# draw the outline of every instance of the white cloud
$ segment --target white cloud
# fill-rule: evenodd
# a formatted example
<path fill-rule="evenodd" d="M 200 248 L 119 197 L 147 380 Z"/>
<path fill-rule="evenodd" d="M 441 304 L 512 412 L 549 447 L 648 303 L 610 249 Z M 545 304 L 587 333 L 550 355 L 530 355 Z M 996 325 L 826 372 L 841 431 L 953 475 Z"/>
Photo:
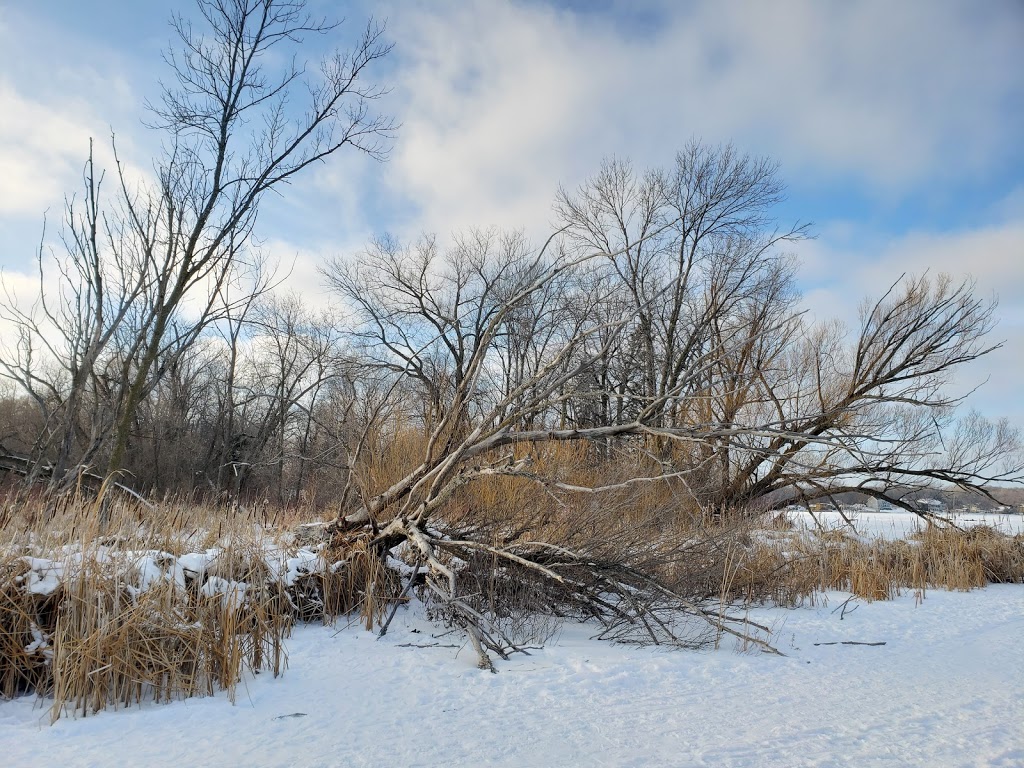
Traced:
<path fill-rule="evenodd" d="M 478 1 L 394 6 L 391 29 L 400 59 L 395 79 L 403 129 L 395 161 L 387 170 L 393 190 L 419 206 L 430 229 L 476 223 L 524 223 L 544 219 L 556 184 L 577 182 L 608 153 L 630 154 L 639 163 L 665 163 L 690 136 L 735 140 L 741 147 L 779 157 L 787 175 L 850 179 L 880 194 L 898 195 L 933 178 L 960 178 L 990 171 L 1002 161 L 1002 150 L 1024 126 L 1024 75 L 1019 52 L 1024 13 L 1009 4 L 994 4 L 977 11 L 956 3 L 912 4 L 735 3 L 663 4 L 661 25 L 641 37 L 606 15 L 555 10 L 545 4 Z"/>
<path fill-rule="evenodd" d="M 579 56 L 595 57 L 599 49 L 585 40 L 566 15 L 548 8 L 520 8 L 504 5 L 470 3 L 439 13 L 426 10 L 397 14 L 392 25 L 402 63 L 396 75 L 397 99 L 403 125 L 395 156 L 385 171 L 394 191 L 410 200 L 420 210 L 423 227 L 443 232 L 472 225 L 521 226 L 545 219 L 553 194 L 568 165 L 578 161 L 580 147 L 567 151 L 595 85 Z"/>
<path fill-rule="evenodd" d="M 0 301 L 4 302 L 5 308 L 0 317 L 0 356 L 7 360 L 15 359 L 18 340 L 18 325 L 10 320 L 13 311 L 30 317 L 47 332 L 50 343 L 59 343 L 52 322 L 48 320 L 39 300 L 40 284 L 47 286 L 46 297 L 52 310 L 57 308 L 54 304 L 59 305 L 58 296 L 60 277 L 56 265 L 51 262 L 44 262 L 42 282 L 36 264 L 27 264 L 23 270 L 9 269 L 0 269 Z M 35 352 L 37 362 L 47 355 L 37 348 Z"/>
<path fill-rule="evenodd" d="M 331 292 L 320 270 L 331 258 L 356 254 L 365 246 L 365 240 L 325 244 L 315 247 L 302 246 L 285 240 L 275 239 L 266 243 L 263 250 L 271 263 L 276 265 L 279 279 L 286 278 L 282 286 L 283 291 L 292 291 L 302 297 L 304 305 L 307 309 L 318 312 L 336 308 L 340 299 Z"/>
<path fill-rule="evenodd" d="M 4 9 L 0 25 L 0 136 L 0 219 L 30 218 L 37 222 L 47 208 L 57 218 L 64 198 L 80 192 L 82 170 L 89 151 L 89 138 L 94 139 L 97 170 L 114 168 L 111 134 L 117 133 L 119 151 L 136 178 L 143 170 L 134 163 L 139 143 L 150 139 L 139 128 L 140 100 L 128 77 L 140 68 L 130 66 L 125 59 L 99 43 L 74 36 L 59 26 L 25 14 L 22 9 Z"/>
<path fill-rule="evenodd" d="M 88 149 L 89 126 L 80 119 L 24 97 L 9 84 L 0 80 L 0 113 L 6 116 L 0 123 L 0 166 L 5 170 L 0 176 L 0 214 L 40 214 L 43 209 L 60 200 L 81 168 Z"/>

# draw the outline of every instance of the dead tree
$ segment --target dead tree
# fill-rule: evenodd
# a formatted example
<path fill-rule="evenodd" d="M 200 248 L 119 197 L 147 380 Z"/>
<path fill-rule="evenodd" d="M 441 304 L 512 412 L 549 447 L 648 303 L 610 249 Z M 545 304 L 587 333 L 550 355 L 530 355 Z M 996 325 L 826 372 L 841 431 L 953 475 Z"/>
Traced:
<path fill-rule="evenodd" d="M 657 425 L 714 424 L 720 436 L 689 442 L 663 441 L 658 454 L 678 470 L 691 469 L 690 486 L 699 504 L 723 514 L 761 507 L 771 498 L 813 498 L 856 489 L 910 508 L 902 499 L 929 484 L 943 483 L 986 494 L 988 486 L 1024 479 L 1020 434 L 1007 424 L 987 424 L 974 414 L 957 426 L 954 408 L 962 398 L 949 396 L 949 382 L 954 371 L 999 346 L 987 342 L 996 304 L 976 298 L 971 282 L 955 283 L 947 276 L 910 278 L 896 282 L 880 300 L 863 308 L 861 326 L 850 342 L 835 324 L 811 325 L 801 317 L 793 262 L 780 248 L 807 235 L 806 226 L 779 226 L 772 211 L 786 193 L 772 161 L 691 142 L 668 171 L 635 172 L 626 162 L 610 161 L 575 193 L 560 192 L 556 206 L 571 248 L 612 253 L 610 278 L 621 286 L 632 316 L 621 343 L 594 364 L 595 379 L 619 393 L 620 407 L 604 423 L 614 424 L 660 402 Z M 622 371 L 617 383 L 605 381 L 609 370 Z"/>
<path fill-rule="evenodd" d="M 534 473 L 525 446 L 560 441 L 591 441 L 624 436 L 651 436 L 671 440 L 707 439 L 716 432 L 710 425 L 665 426 L 657 419 L 665 403 L 653 398 L 631 422 L 585 428 L 567 427 L 548 421 L 569 389 L 578 397 L 576 385 L 627 324 L 627 319 L 608 320 L 579 302 L 603 300 L 600 294 L 565 293 L 553 305 L 574 305 L 558 345 L 547 340 L 544 361 L 510 389 L 487 391 L 487 369 L 501 362 L 495 345 L 519 309 L 570 271 L 607 270 L 610 253 L 568 257 L 553 239 L 535 255 L 526 250 L 521 240 L 477 237 L 471 250 L 461 246 L 444 253 L 429 239 L 410 249 L 390 241 L 376 243 L 355 263 L 336 262 L 324 273 L 341 295 L 358 309 L 359 322 L 354 332 L 377 367 L 393 373 L 395 389 L 404 378 L 418 381 L 432 404 L 422 426 L 426 435 L 418 466 L 385 490 L 366 485 L 356 488 L 357 509 L 343 509 L 336 526 L 341 530 L 365 525 L 373 531 L 373 544 L 385 550 L 405 542 L 425 570 L 427 585 L 455 623 L 465 629 L 484 666 L 491 666 L 487 651 L 503 655 L 516 648 L 490 617 L 473 607 L 460 587 L 458 570 L 446 560 L 451 554 L 489 556 L 551 587 L 554 603 L 571 606 L 610 625 L 639 627 L 654 641 L 679 642 L 682 636 L 662 611 L 667 607 L 706 623 L 717 631 L 743 635 L 763 629 L 679 595 L 651 576 L 622 562 L 606 561 L 543 542 L 492 543 L 475 537 L 452 537 L 438 517 L 458 490 L 479 479 L 496 476 L 530 478 L 558 492 L 601 491 L 574 487 Z M 600 336 L 608 340 L 600 349 L 588 349 L 587 342 Z M 350 464 L 358 464 L 364 439 L 355 446 Z M 352 482 L 359 486 L 359 473 L 351 474 Z"/>
<path fill-rule="evenodd" d="M 353 340 L 368 367 L 391 381 L 389 391 L 407 398 L 410 381 L 426 402 L 414 426 L 424 434 L 406 472 L 382 488 L 366 473 L 351 471 L 336 529 L 365 528 L 381 552 L 402 544 L 426 574 L 426 583 L 454 623 L 464 628 L 486 667 L 489 652 L 504 654 L 516 647 L 491 614 L 472 603 L 459 564 L 486 557 L 510 572 L 544 585 L 542 602 L 611 624 L 641 628 L 650 640 L 681 640 L 664 607 L 705 622 L 717 632 L 756 633 L 759 629 L 671 589 L 627 558 L 530 539 L 485 524 L 483 511 L 471 512 L 455 527 L 445 515 L 467 485 L 499 476 L 538 483 L 556 505 L 563 496 L 613 493 L 634 486 L 715 476 L 706 497 L 726 509 L 786 487 L 810 497 L 850 485 L 881 495 L 887 483 L 917 478 L 982 489 L 995 480 L 1021 480 L 1018 438 L 1008 427 L 991 427 L 973 416 L 948 437 L 939 427 L 958 398 L 944 394 L 949 375 L 958 366 L 987 352 L 993 305 L 975 298 L 970 285 L 914 278 L 865 309 L 860 333 L 851 349 L 832 327 L 805 328 L 794 300 L 789 261 L 774 253 L 774 244 L 802 234 L 800 230 L 758 232 L 764 220 L 758 208 L 746 216 L 725 197 L 718 215 L 712 205 L 655 215 L 644 206 L 659 187 L 652 182 L 621 221 L 645 221 L 637 236 L 621 231 L 614 249 L 582 250 L 577 231 L 585 218 L 557 233 L 535 254 L 519 238 L 475 233 L 445 250 L 429 237 L 410 247 L 382 239 L 352 262 L 335 261 L 324 275 L 356 313 Z M 651 460 L 631 463 L 629 476 L 582 486 L 535 465 L 537 448 L 560 443 L 594 444 L 611 441 Z M 396 400 L 385 391 L 350 453 L 349 467 L 359 468 L 371 432 L 399 428 L 376 417 L 396 413 Z M 613 398 L 631 401 L 605 423 L 567 421 L 565 404 L 597 403 Z M 642 375 L 622 388 L 609 387 L 610 360 L 633 348 L 637 332 Z M 694 246 L 684 226 L 688 215 L 732 221 L 735 226 Z M 612 167 L 598 207 L 633 189 L 631 180 Z M 742 194 L 771 176 L 759 165 L 736 199 L 771 200 Z M 717 160 L 733 182 L 746 166 L 728 154 Z M 630 311 L 607 311 L 622 297 L 622 279 L 629 278 Z M 521 355 L 524 330 L 537 336 L 534 354 Z M 697 173 L 699 192 L 718 177 Z M 1005 469 L 988 472 L 1001 457 L 1009 457 Z"/>
<path fill-rule="evenodd" d="M 808 328 L 801 323 L 772 364 L 746 378 L 751 383 L 735 415 L 744 421 L 774 419 L 789 436 L 761 437 L 738 436 L 732 446 L 733 463 L 719 481 L 722 502 L 740 506 L 789 488 L 807 501 L 851 490 L 887 500 L 910 511 L 921 512 L 907 501 L 925 488 L 951 487 L 992 497 L 994 486 L 1024 481 L 1024 456 L 1020 431 L 1005 421 L 991 423 L 974 412 L 961 417 L 956 410 L 966 395 L 950 393 L 953 375 L 961 366 L 999 347 L 987 339 L 993 327 L 995 303 L 975 297 L 972 282 L 925 276 L 901 278 L 878 301 L 863 304 L 859 328 L 850 343 L 836 324 Z M 817 435 L 829 435 L 833 442 L 826 449 L 813 441 Z"/>

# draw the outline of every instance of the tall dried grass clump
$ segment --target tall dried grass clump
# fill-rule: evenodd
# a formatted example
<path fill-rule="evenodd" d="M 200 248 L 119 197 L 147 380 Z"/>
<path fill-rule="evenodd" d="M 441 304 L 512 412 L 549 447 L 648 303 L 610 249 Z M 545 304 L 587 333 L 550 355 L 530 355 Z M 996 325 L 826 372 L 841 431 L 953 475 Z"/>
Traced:
<path fill-rule="evenodd" d="M 297 617 L 305 621 L 325 620 L 357 613 L 363 626 L 368 630 L 382 623 L 389 608 L 397 598 L 402 589 L 398 572 L 388 566 L 379 553 L 368 547 L 369 539 L 366 535 L 350 536 L 338 536 L 331 540 L 320 554 L 325 567 L 302 573 L 289 590 L 290 599 Z"/>
<path fill-rule="evenodd" d="M 951 589 L 968 590 L 990 583 L 1024 583 L 1024 535 L 1009 536 L 989 526 L 980 525 L 962 531 L 956 529 L 931 526 L 918 535 L 920 555 L 924 570 L 924 578 L 931 584 Z"/>
<path fill-rule="evenodd" d="M 836 590 L 847 591 L 865 600 L 890 600 L 905 591 L 938 588 L 952 590 L 970 590 L 991 583 L 1024 583 L 1024 536 L 1009 536 L 985 525 L 967 529 L 930 525 L 909 540 L 865 540 L 843 529 L 813 533 L 762 530 L 734 541 L 728 553 L 720 556 L 724 590 L 731 599 L 793 605 L 812 600 L 821 591 Z"/>
<path fill-rule="evenodd" d="M 285 640 L 294 620 L 326 619 L 360 609 L 368 626 L 381 618 L 398 578 L 357 541 L 320 554 L 291 545 L 284 533 L 290 525 L 268 524 L 265 509 L 225 511 L 174 501 L 150 509 L 81 499 L 55 505 L 7 499 L 0 541 L 0 695 L 8 698 L 29 693 L 50 697 L 53 720 L 64 714 L 84 715 L 146 701 L 163 702 L 225 690 L 232 701 L 243 676 L 266 671 L 278 676 L 286 666 Z M 323 554 L 338 558 L 328 566 Z"/>
<path fill-rule="evenodd" d="M 55 567 L 64 573 L 52 591 L 37 595 L 22 577 L 5 582 L 3 592 L 18 609 L 3 616 L 4 692 L 8 696 L 32 691 L 52 697 L 52 719 L 66 713 L 86 715 L 105 709 L 150 701 L 168 701 L 225 690 L 233 702 L 236 686 L 245 672 L 268 670 L 280 675 L 286 662 L 283 643 L 291 624 L 290 612 L 284 611 L 272 590 L 253 582 L 244 583 L 213 576 L 203 582 L 187 577 L 170 553 L 156 552 L 132 556 L 100 548 L 70 557 Z"/>
<path fill-rule="evenodd" d="M 22 559 L 7 555 L 0 558 L 0 697 L 9 698 L 33 691 L 47 692 L 51 684 L 51 671 L 52 651 L 45 628 L 53 626 L 57 606 L 60 600 L 60 594 L 39 595 L 31 592 L 20 586 L 31 566 Z"/>

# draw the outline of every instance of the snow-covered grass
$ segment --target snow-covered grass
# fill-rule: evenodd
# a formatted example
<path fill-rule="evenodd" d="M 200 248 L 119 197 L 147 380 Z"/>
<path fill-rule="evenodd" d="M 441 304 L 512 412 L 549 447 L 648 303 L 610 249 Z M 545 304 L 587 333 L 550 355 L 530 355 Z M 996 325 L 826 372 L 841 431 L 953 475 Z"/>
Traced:
<path fill-rule="evenodd" d="M 415 608 L 401 610 L 384 639 L 360 630 L 309 625 L 297 627 L 289 644 L 289 671 L 279 680 L 265 674 L 247 680 L 232 707 L 224 695 L 108 712 L 85 719 L 63 719 L 50 728 L 48 711 L 32 696 L 0 703 L 0 747 L 5 765 L 111 766 L 120 765 L 183 766 L 649 766 L 1024 766 L 1024 652 L 1024 585 L 995 585 L 971 593 L 929 591 L 923 601 L 911 594 L 887 602 L 847 602 L 847 593 L 828 593 L 816 607 L 754 609 L 754 618 L 772 623 L 785 658 L 724 648 L 718 652 L 685 652 L 615 645 L 589 639 L 593 629 L 572 624 L 544 648 L 502 664 L 496 676 L 481 670 L 459 634 L 444 634 Z M 885 645 L 842 645 L 844 641 Z"/>
<path fill-rule="evenodd" d="M 690 560 L 721 554 L 678 577 L 731 603 L 727 607 L 775 630 L 772 642 L 785 656 L 770 656 L 725 636 L 717 653 L 622 646 L 592 639 L 601 627 L 566 622 L 547 645 L 499 663 L 496 676 L 480 670 L 463 634 L 428 620 L 422 602 L 402 604 L 385 638 L 363 628 L 380 622 L 391 602 L 365 600 L 382 577 L 380 557 L 373 568 L 353 569 L 365 547 L 346 550 L 347 571 L 330 565 L 341 553 L 326 550 L 301 526 L 192 517 L 183 524 L 181 515 L 139 537 L 134 517 L 115 535 L 81 534 L 60 525 L 15 534 L 7 548 L 8 593 L 35 610 L 89 576 L 98 586 L 123 590 L 124 626 L 137 626 L 147 648 L 181 640 L 145 610 L 171 605 L 189 632 L 206 620 L 217 644 L 199 643 L 191 663 L 230 656 L 233 673 L 214 696 L 202 697 L 208 684 L 185 679 L 184 700 L 162 703 L 132 694 L 130 708 L 94 713 L 97 706 L 58 706 L 50 695 L 0 700 L 0 765 L 375 765 L 1023 765 L 1024 655 L 1016 649 L 1024 626 L 1024 584 L 1001 584 L 969 592 L 939 592 L 937 584 L 966 589 L 994 581 L 1024 581 L 1024 539 L 998 535 L 1021 530 L 1016 516 L 969 515 L 956 521 L 964 527 L 985 526 L 966 535 L 934 529 L 905 542 L 919 527 L 909 514 L 861 512 L 853 534 L 835 513 L 818 514 L 831 533 L 813 534 L 811 525 L 711 530 L 693 529 L 717 545 L 686 550 Z M 292 618 L 342 614 L 334 627 L 300 623 L 285 642 L 290 667 L 280 679 L 258 670 L 267 659 L 242 662 L 231 637 L 245 643 L 266 618 L 273 638 L 286 632 Z M 124 662 L 107 659 L 111 617 L 97 613 L 71 641 L 87 649 L 78 678 L 95 682 Z M 45 672 L 58 656 L 55 629 L 29 610 L 24 628 L 7 634 L 8 645 Z M 149 657 L 118 675 L 127 686 L 162 668 L 179 675 L 183 661 L 175 655 L 156 668 Z M 866 602 L 826 588 L 855 590 L 861 596 L 896 599 Z M 388 566 L 409 575 L 409 566 L 389 557 Z M 169 676 L 147 686 L 170 690 Z M 270 620 L 270 614 L 289 606 L 282 620 Z M 252 618 L 239 619 L 243 606 L 253 608 Z M 335 608 L 326 610 L 327 596 L 336 593 Z M 51 715 L 66 715 L 50 728 Z"/>

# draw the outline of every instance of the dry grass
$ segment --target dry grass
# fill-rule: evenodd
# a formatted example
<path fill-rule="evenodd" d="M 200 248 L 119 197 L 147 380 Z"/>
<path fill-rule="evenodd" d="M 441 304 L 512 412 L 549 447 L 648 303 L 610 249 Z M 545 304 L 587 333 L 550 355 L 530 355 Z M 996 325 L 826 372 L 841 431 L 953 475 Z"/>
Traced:
<path fill-rule="evenodd" d="M 50 688 L 52 652 L 44 628 L 54 626 L 57 605 L 60 601 L 60 594 L 36 595 L 22 588 L 19 582 L 30 569 L 28 564 L 19 558 L 8 556 L 0 560 L 0 696 L 8 698 L 31 691 L 46 691 Z"/>
<path fill-rule="evenodd" d="M 22 494 L 0 501 L 0 697 L 34 693 L 51 698 L 52 718 L 68 714 L 88 715 L 102 709 L 228 691 L 230 698 L 246 674 L 282 672 L 287 662 L 283 644 L 294 621 L 319 621 L 355 615 L 368 630 L 380 624 L 398 599 L 402 581 L 361 531 L 324 541 L 322 525 L 300 526 L 315 516 L 313 510 L 278 510 L 263 504 L 217 508 L 184 500 L 168 500 L 149 510 L 117 499 L 68 498 L 48 504 L 37 496 Z M 650 577 L 698 603 L 765 602 L 788 606 L 813 603 L 823 590 L 845 590 L 868 600 L 890 599 L 905 590 L 972 589 L 991 582 L 1024 582 L 1024 536 L 1009 537 L 985 526 L 963 531 L 930 527 L 910 541 L 867 541 L 838 532 L 815 534 L 793 531 L 784 517 L 739 517 L 723 522 L 703 514 L 679 481 L 634 484 L 603 494 L 566 494 L 526 478 L 488 477 L 459 491 L 433 523 L 450 535 L 499 548 L 553 546 L 591 561 Z M 531 571 L 472 550 L 444 552 L 459 577 L 463 597 L 517 643 L 544 642 L 557 630 L 559 616 L 576 616 L 560 594 Z M 620 456 L 609 457 L 591 446 L 557 444 L 533 451 L 532 471 L 541 477 L 577 485 L 612 484 L 628 479 L 638 468 Z M 387 486 L 401 474 L 422 448 L 416 435 L 404 432 L 372 454 L 364 470 L 366 487 Z"/>
<path fill-rule="evenodd" d="M 226 511 L 170 502 L 147 511 L 122 503 L 101 504 L 81 498 L 46 507 L 42 502 L 8 499 L 3 508 L 0 548 L 0 697 L 37 693 L 50 698 L 53 720 L 64 714 L 84 715 L 146 701 L 166 701 L 226 690 L 231 700 L 244 675 L 266 671 L 278 676 L 287 664 L 284 643 L 294 620 L 329 620 L 340 614 L 360 611 L 368 627 L 381 618 L 398 578 L 368 553 L 364 542 L 354 541 L 318 556 L 308 551 L 299 559 L 288 532 L 295 520 L 267 518 L 263 509 Z"/>
<path fill-rule="evenodd" d="M 729 591 L 732 598 L 792 605 L 815 599 L 814 595 L 823 590 L 843 590 L 867 600 L 884 600 L 899 596 L 904 590 L 921 591 L 931 588 L 966 591 L 993 583 L 1024 583 L 1024 536 L 1009 536 L 989 527 L 981 526 L 964 531 L 931 526 L 909 540 L 876 540 L 867 542 L 838 531 L 814 535 L 792 533 L 755 538 L 733 556 Z"/>

